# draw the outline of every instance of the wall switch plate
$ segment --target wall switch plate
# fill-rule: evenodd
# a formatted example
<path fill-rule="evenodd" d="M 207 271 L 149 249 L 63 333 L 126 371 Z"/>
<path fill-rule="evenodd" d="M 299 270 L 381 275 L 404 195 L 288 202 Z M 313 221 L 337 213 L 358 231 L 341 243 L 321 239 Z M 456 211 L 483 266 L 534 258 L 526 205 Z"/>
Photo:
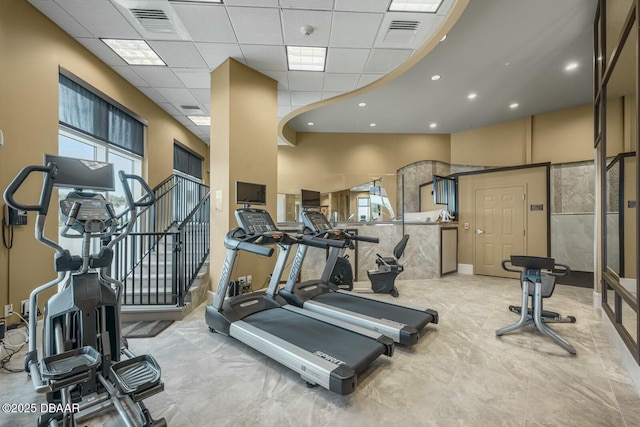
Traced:
<path fill-rule="evenodd" d="M 252 284 L 252 275 L 247 275 L 247 284 L 250 285 Z"/>

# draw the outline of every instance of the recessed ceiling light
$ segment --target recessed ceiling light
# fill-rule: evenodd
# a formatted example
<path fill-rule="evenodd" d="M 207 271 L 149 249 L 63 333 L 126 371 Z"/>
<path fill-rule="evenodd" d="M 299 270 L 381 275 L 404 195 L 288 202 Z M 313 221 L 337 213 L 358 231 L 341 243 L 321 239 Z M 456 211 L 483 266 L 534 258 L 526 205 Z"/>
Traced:
<path fill-rule="evenodd" d="M 211 117 L 209 116 L 196 116 L 190 115 L 188 116 L 187 116 L 193 123 L 199 126 L 210 126 L 211 121 Z"/>
<path fill-rule="evenodd" d="M 370 126 L 371 127 L 375 127 L 376 125 L 376 123 L 370 123 L 369 127 Z"/>
<path fill-rule="evenodd" d="M 477 94 L 475 93 L 471 93 L 466 97 L 471 100 L 472 100 L 476 98 L 477 96 Z"/>
<path fill-rule="evenodd" d="M 570 63 L 565 67 L 566 72 L 567 71 L 572 71 L 578 68 L 578 63 L 574 62 Z"/>
<path fill-rule="evenodd" d="M 446 40 L 447 36 L 447 34 L 446 34 L 441 38 L 440 42 L 442 42 Z"/>
<path fill-rule="evenodd" d="M 308 122 L 308 124 L 307 122 L 308 126 L 314 126 L 315 123 L 313 122 Z"/>
<path fill-rule="evenodd" d="M 431 76 L 431 80 L 434 81 L 436 81 L 440 79 L 441 77 L 441 76 L 436 74 L 436 75 Z"/>
<path fill-rule="evenodd" d="M 506 66 L 510 66 L 511 64 L 511 62 L 505 62 L 504 66 L 505 65 Z"/>
<path fill-rule="evenodd" d="M 126 62 L 130 65 L 159 65 L 166 66 L 166 64 L 147 43 L 145 40 L 112 39 L 100 39 Z"/>
<path fill-rule="evenodd" d="M 413 12 L 436 13 L 443 0 L 393 0 L 389 6 L 388 11 Z"/>
<path fill-rule="evenodd" d="M 360 107 L 363 107 L 367 105 L 366 102 L 361 102 L 357 105 Z"/>
<path fill-rule="evenodd" d="M 518 108 L 519 104 L 517 103 L 513 103 L 509 105 L 509 108 L 514 109 Z"/>
<path fill-rule="evenodd" d="M 436 123 L 432 123 L 428 126 L 431 128 L 436 128 L 437 126 L 437 124 Z"/>
<path fill-rule="evenodd" d="M 286 46 L 287 53 L 288 69 L 291 71 L 315 71 L 324 72 L 325 68 L 325 63 L 327 51 L 327 47 L 315 47 L 293 46 Z"/>

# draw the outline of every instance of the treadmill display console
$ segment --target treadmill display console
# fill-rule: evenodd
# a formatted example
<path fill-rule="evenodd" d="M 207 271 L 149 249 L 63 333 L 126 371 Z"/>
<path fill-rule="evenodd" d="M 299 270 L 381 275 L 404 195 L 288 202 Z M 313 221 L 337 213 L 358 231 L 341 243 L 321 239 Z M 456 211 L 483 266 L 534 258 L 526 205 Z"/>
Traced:
<path fill-rule="evenodd" d="M 258 234 L 275 231 L 278 231 L 268 212 L 260 210 L 249 210 L 247 211 L 241 210 L 236 212 L 237 221 L 239 226 L 249 235 Z"/>
<path fill-rule="evenodd" d="M 333 228 L 327 219 L 325 215 L 320 212 L 314 211 L 307 211 L 303 213 L 303 221 L 305 226 L 317 232 L 321 232 L 330 230 Z"/>

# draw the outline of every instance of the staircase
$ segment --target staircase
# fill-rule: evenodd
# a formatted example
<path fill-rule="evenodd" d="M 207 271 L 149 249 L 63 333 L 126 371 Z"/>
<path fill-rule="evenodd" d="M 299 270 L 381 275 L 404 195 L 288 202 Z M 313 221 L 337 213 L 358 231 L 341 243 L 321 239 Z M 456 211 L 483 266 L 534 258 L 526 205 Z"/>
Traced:
<path fill-rule="evenodd" d="M 173 175 L 153 189 L 157 199 L 153 205 L 139 212 L 135 229 L 114 248 L 113 276 L 124 282 L 122 302 L 122 316 L 124 321 L 157 320 L 179 320 L 205 300 L 209 283 L 208 270 L 210 219 L 210 195 L 208 186 L 178 175 Z"/>

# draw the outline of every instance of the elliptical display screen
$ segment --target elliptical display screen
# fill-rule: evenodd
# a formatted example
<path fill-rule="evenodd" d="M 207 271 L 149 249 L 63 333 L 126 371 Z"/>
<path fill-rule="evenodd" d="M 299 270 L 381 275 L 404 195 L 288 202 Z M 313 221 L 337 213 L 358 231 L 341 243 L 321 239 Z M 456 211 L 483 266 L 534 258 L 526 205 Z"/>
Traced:
<path fill-rule="evenodd" d="M 266 185 L 236 181 L 236 203 L 243 205 L 266 205 Z"/>
<path fill-rule="evenodd" d="M 57 178 L 53 181 L 55 187 L 105 191 L 115 191 L 114 174 L 114 165 L 109 163 L 72 158 L 45 154 L 44 162 L 46 166 L 49 162 L 56 164 L 58 168 Z"/>
<path fill-rule="evenodd" d="M 304 225 L 309 228 L 317 232 L 320 232 L 330 230 L 333 228 L 327 219 L 325 215 L 319 212 L 313 211 L 307 211 L 302 213 Z"/>

